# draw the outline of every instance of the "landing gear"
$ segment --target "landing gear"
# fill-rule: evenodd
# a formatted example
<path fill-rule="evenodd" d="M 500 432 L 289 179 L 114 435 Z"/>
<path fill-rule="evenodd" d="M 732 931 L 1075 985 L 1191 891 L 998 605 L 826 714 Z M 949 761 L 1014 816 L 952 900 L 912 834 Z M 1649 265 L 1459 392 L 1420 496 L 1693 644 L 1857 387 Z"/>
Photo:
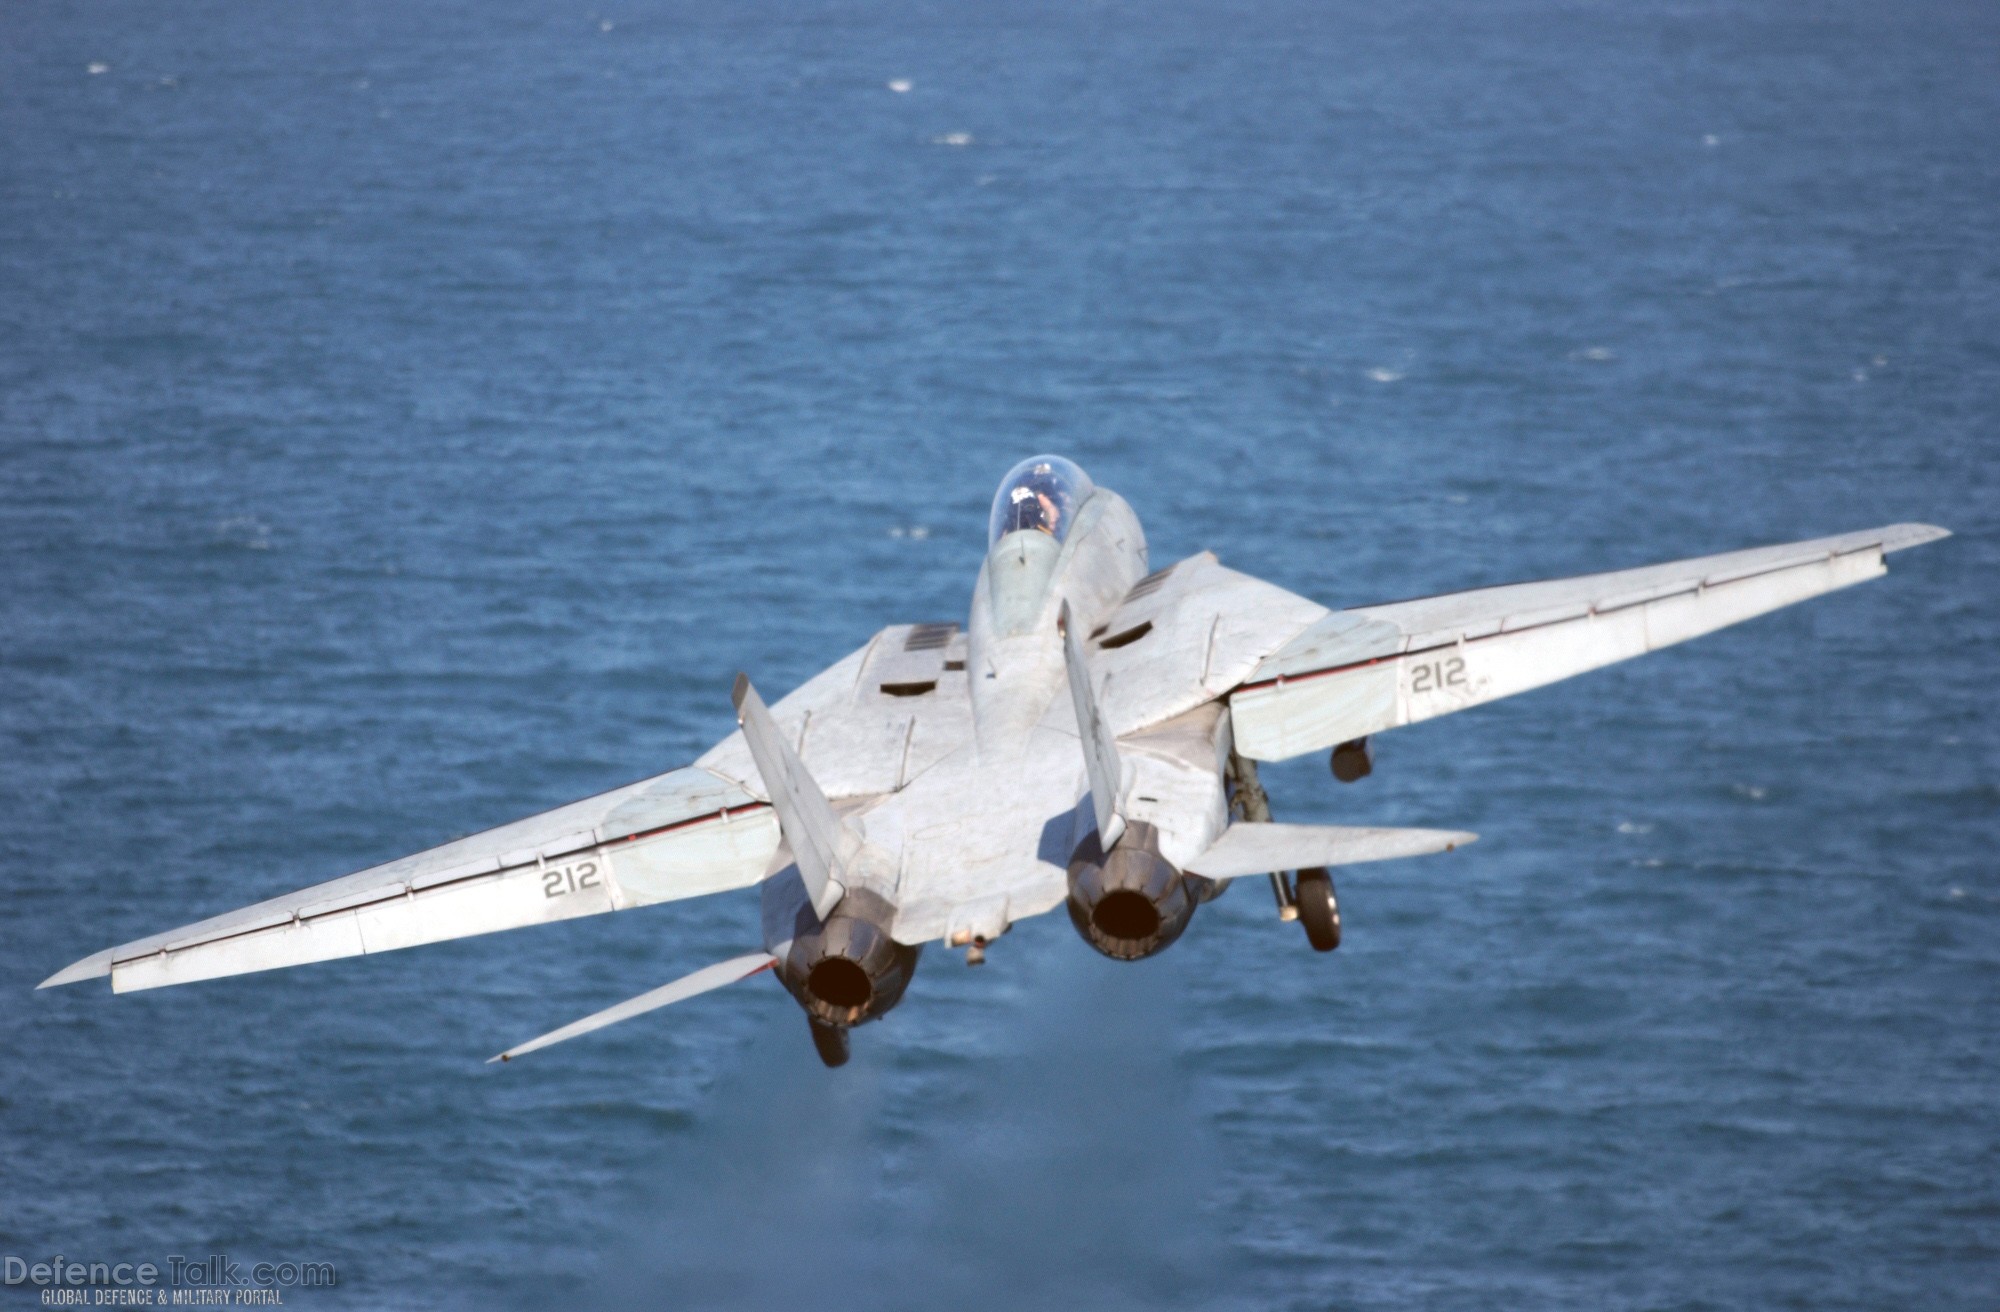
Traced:
<path fill-rule="evenodd" d="M 1298 869 L 1295 877 L 1281 871 L 1271 873 L 1270 880 L 1280 919 L 1302 923 L 1312 948 L 1323 953 L 1338 948 L 1341 938 L 1341 922 L 1331 876 L 1325 868 Z M 1253 823 L 1271 821 L 1271 811 L 1253 762 L 1232 752 L 1227 765 L 1232 791 L 1232 815 Z M 1353 782 L 1369 773 L 1373 764 L 1365 738 L 1342 743 L 1332 754 L 1334 775 L 1343 782 Z"/>
<path fill-rule="evenodd" d="M 1270 873 L 1269 877 L 1280 920 L 1286 922 L 1296 921 L 1300 916 L 1289 872 L 1278 871 Z"/>
<path fill-rule="evenodd" d="M 1294 896 L 1299 919 L 1313 948 L 1321 952 L 1332 951 L 1339 946 L 1341 939 L 1341 924 L 1336 895 L 1329 872 L 1322 867 L 1297 871 Z"/>
<path fill-rule="evenodd" d="M 824 1065 L 830 1068 L 842 1067 L 849 1059 L 848 1033 L 846 1028 L 824 1024 L 809 1017 L 809 1023 L 815 1048 Z"/>

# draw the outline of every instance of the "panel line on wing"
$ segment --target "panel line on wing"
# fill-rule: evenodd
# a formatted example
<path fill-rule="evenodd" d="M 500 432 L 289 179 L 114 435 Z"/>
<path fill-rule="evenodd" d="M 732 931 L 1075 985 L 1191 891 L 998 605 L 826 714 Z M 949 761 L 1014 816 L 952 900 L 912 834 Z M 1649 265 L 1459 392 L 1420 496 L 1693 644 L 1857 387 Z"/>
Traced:
<path fill-rule="evenodd" d="M 1934 540 L 1928 536 L 1906 541 L 1886 538 L 1862 542 L 1846 548 L 1819 548 L 1808 554 L 1792 557 L 1774 565 L 1756 565 L 1751 573 L 1704 579 L 1697 587 L 1707 584 L 1718 585 L 1761 574 L 1777 572 L 1858 552 L 1879 549 L 1887 553 Z M 1546 584 L 1574 583 L 1631 571 L 1618 570 L 1574 576 L 1550 576 L 1487 585 L 1478 588 L 1423 594 L 1374 603 L 1353 609 L 1373 611 L 1431 601 L 1473 597 L 1479 594 Z M 1686 562 L 1664 562 L 1660 565 L 1632 567 L 1634 571 L 1653 569 Z M 1771 549 L 1752 547 L 1743 551 L 1754 552 Z M 1680 595 L 1675 592 L 1659 594 L 1663 596 Z"/>

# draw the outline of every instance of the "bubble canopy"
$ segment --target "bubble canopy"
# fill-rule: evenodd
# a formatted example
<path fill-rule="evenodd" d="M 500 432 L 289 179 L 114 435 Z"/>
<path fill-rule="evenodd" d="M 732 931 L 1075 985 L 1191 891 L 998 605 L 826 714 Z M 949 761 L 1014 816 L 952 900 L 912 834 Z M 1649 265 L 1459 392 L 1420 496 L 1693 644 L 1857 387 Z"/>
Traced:
<path fill-rule="evenodd" d="M 1018 463 L 1004 478 L 995 497 L 990 518 L 989 548 L 1009 533 L 1024 530 L 1035 530 L 1047 533 L 1059 541 L 1065 539 L 1078 508 L 1095 490 L 1089 477 L 1076 463 L 1056 455 L 1038 455 Z"/>

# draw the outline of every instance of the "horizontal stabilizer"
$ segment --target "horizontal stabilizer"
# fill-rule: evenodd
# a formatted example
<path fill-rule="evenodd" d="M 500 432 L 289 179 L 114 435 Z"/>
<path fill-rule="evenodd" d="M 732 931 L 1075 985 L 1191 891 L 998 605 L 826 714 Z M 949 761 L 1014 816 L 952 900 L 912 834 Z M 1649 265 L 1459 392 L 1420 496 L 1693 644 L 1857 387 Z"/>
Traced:
<path fill-rule="evenodd" d="M 1222 879 L 1289 870 L 1348 865 L 1433 854 L 1477 841 L 1475 833 L 1426 829 L 1328 826 L 1249 822 L 1232 824 L 1207 850 L 1189 864 L 1189 871 L 1209 878 Z"/>
<path fill-rule="evenodd" d="M 771 968 L 777 960 L 768 953 L 757 952 L 712 965 L 669 984 L 615 1005 L 510 1049 L 488 1060 L 488 1064 L 508 1061 L 519 1056 L 716 989 Z"/>

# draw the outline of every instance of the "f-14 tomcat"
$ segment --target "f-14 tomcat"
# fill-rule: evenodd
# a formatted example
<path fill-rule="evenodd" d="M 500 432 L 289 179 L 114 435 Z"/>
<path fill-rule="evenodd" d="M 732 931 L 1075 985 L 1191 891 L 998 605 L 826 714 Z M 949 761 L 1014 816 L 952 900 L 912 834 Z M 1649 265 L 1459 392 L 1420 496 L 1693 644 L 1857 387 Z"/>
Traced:
<path fill-rule="evenodd" d="M 742 674 L 732 692 L 740 728 L 690 766 L 305 890 L 97 953 L 52 976 L 42 987 L 108 975 L 117 993 L 319 961 L 760 886 L 763 949 L 719 963 L 499 1054 L 502 1061 L 768 970 L 804 1009 L 821 1059 L 843 1064 L 851 1027 L 882 1017 L 902 999 L 924 945 L 942 940 L 974 962 L 1016 921 L 1062 907 L 1091 948 L 1125 962 L 1163 951 L 1233 878 L 1268 874 L 1281 919 L 1299 921 L 1316 950 L 1336 948 L 1341 926 L 1330 867 L 1443 852 L 1474 840 L 1468 832 L 1273 823 L 1255 765 L 1330 750 L 1333 774 L 1347 782 L 1369 773 L 1371 736 L 1625 660 L 1884 573 L 1886 554 L 1948 536 L 1935 526 L 1906 524 L 1641 568 L 1334 610 L 1225 567 L 1207 552 L 1152 570 L 1140 522 L 1127 502 L 1060 456 L 1033 456 L 1000 485 L 967 622 L 894 625 L 769 708 Z"/>

